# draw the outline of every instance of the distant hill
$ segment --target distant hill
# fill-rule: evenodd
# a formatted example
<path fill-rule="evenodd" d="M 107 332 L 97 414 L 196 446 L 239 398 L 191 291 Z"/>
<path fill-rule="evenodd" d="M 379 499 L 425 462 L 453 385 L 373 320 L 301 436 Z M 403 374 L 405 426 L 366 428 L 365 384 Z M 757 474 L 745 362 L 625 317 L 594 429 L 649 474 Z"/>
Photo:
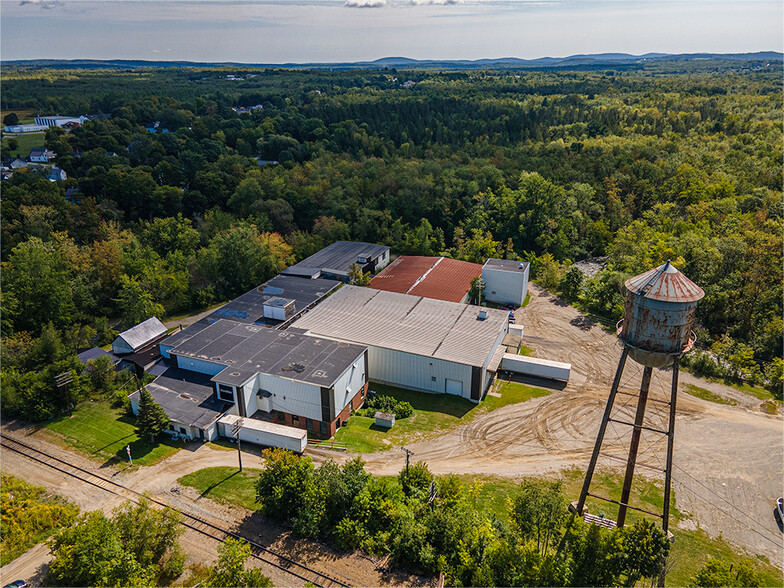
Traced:
<path fill-rule="evenodd" d="M 285 63 L 281 64 L 267 63 L 213 62 L 79 59 L 75 60 L 43 59 L 4 61 L 0 62 L 3 67 L 37 67 L 103 69 L 127 69 L 157 67 L 243 67 L 297 69 L 378 69 L 391 68 L 414 69 L 494 69 L 566 68 L 580 66 L 603 66 L 641 64 L 648 62 L 686 61 L 695 60 L 775 62 L 784 62 L 784 53 L 764 51 L 753 53 L 731 53 L 727 54 L 707 53 L 681 54 L 651 53 L 636 55 L 621 53 L 579 54 L 566 57 L 544 57 L 533 59 L 524 59 L 509 57 L 472 60 L 420 60 L 403 57 L 387 57 L 371 61 L 328 63 Z"/>

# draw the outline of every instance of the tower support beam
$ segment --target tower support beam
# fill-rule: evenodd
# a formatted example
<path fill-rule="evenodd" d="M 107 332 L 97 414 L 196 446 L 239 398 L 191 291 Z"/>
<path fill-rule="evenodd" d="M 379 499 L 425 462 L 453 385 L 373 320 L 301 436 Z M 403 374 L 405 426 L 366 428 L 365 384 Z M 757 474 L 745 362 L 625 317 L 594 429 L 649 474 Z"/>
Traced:
<path fill-rule="evenodd" d="M 581 492 L 577 507 L 577 513 L 582 515 L 585 503 L 589 490 L 592 478 L 599 455 L 616 396 L 627 357 L 629 353 L 629 348 L 625 346 L 623 350 L 613 382 L 604 413 L 597 438 Z"/>
<path fill-rule="evenodd" d="M 634 424 L 634 428 L 632 432 L 630 445 L 629 454 L 619 510 L 617 523 L 618 527 L 623 527 L 625 522 L 627 507 L 630 495 L 639 443 L 642 430 L 642 425 L 649 391 L 652 372 L 652 367 L 645 365 L 642 380 Z"/>

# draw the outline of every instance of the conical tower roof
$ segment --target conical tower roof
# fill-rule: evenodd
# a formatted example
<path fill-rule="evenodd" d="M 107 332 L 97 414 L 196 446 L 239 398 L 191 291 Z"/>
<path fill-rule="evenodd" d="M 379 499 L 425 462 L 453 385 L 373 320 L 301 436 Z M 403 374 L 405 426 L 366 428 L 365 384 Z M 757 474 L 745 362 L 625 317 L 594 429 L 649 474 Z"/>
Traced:
<path fill-rule="evenodd" d="M 703 290 L 674 267 L 669 260 L 664 264 L 625 281 L 625 286 L 629 291 L 646 298 L 661 301 L 681 303 L 686 302 L 695 302 L 703 298 L 705 294 Z"/>

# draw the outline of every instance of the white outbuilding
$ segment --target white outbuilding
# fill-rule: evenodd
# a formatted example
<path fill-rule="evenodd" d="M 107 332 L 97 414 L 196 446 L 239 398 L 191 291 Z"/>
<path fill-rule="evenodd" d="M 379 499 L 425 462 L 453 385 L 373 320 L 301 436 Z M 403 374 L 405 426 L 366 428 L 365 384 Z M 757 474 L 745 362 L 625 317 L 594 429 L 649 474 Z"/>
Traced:
<path fill-rule="evenodd" d="M 485 300 L 499 304 L 514 305 L 518 307 L 522 305 L 527 294 L 530 264 L 526 262 L 496 259 L 491 258 L 486 261 L 482 268 L 482 279 L 485 285 Z"/>
<path fill-rule="evenodd" d="M 368 378 L 372 381 L 424 392 L 453 394 L 476 402 L 480 401 L 492 380 L 506 348 L 502 344 L 508 330 L 508 312 L 440 300 L 347 285 L 334 293 L 293 324 L 313 336 L 368 346 Z"/>
<path fill-rule="evenodd" d="M 165 335 L 167 329 L 157 317 L 152 317 L 119 334 L 112 343 L 112 348 L 115 355 L 129 354 L 135 352 Z"/>

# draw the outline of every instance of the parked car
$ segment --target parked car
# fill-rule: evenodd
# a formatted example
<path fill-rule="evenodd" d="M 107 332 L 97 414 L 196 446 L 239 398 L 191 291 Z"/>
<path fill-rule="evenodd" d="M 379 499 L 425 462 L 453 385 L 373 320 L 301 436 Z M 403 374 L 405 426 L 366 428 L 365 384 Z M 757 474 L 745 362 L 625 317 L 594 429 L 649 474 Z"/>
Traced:
<path fill-rule="evenodd" d="M 779 497 L 776 503 L 776 513 L 783 524 L 784 522 L 784 497 Z"/>
<path fill-rule="evenodd" d="M 17 580 L 3 587 L 4 588 L 27 588 L 27 583 L 23 580 Z"/>

